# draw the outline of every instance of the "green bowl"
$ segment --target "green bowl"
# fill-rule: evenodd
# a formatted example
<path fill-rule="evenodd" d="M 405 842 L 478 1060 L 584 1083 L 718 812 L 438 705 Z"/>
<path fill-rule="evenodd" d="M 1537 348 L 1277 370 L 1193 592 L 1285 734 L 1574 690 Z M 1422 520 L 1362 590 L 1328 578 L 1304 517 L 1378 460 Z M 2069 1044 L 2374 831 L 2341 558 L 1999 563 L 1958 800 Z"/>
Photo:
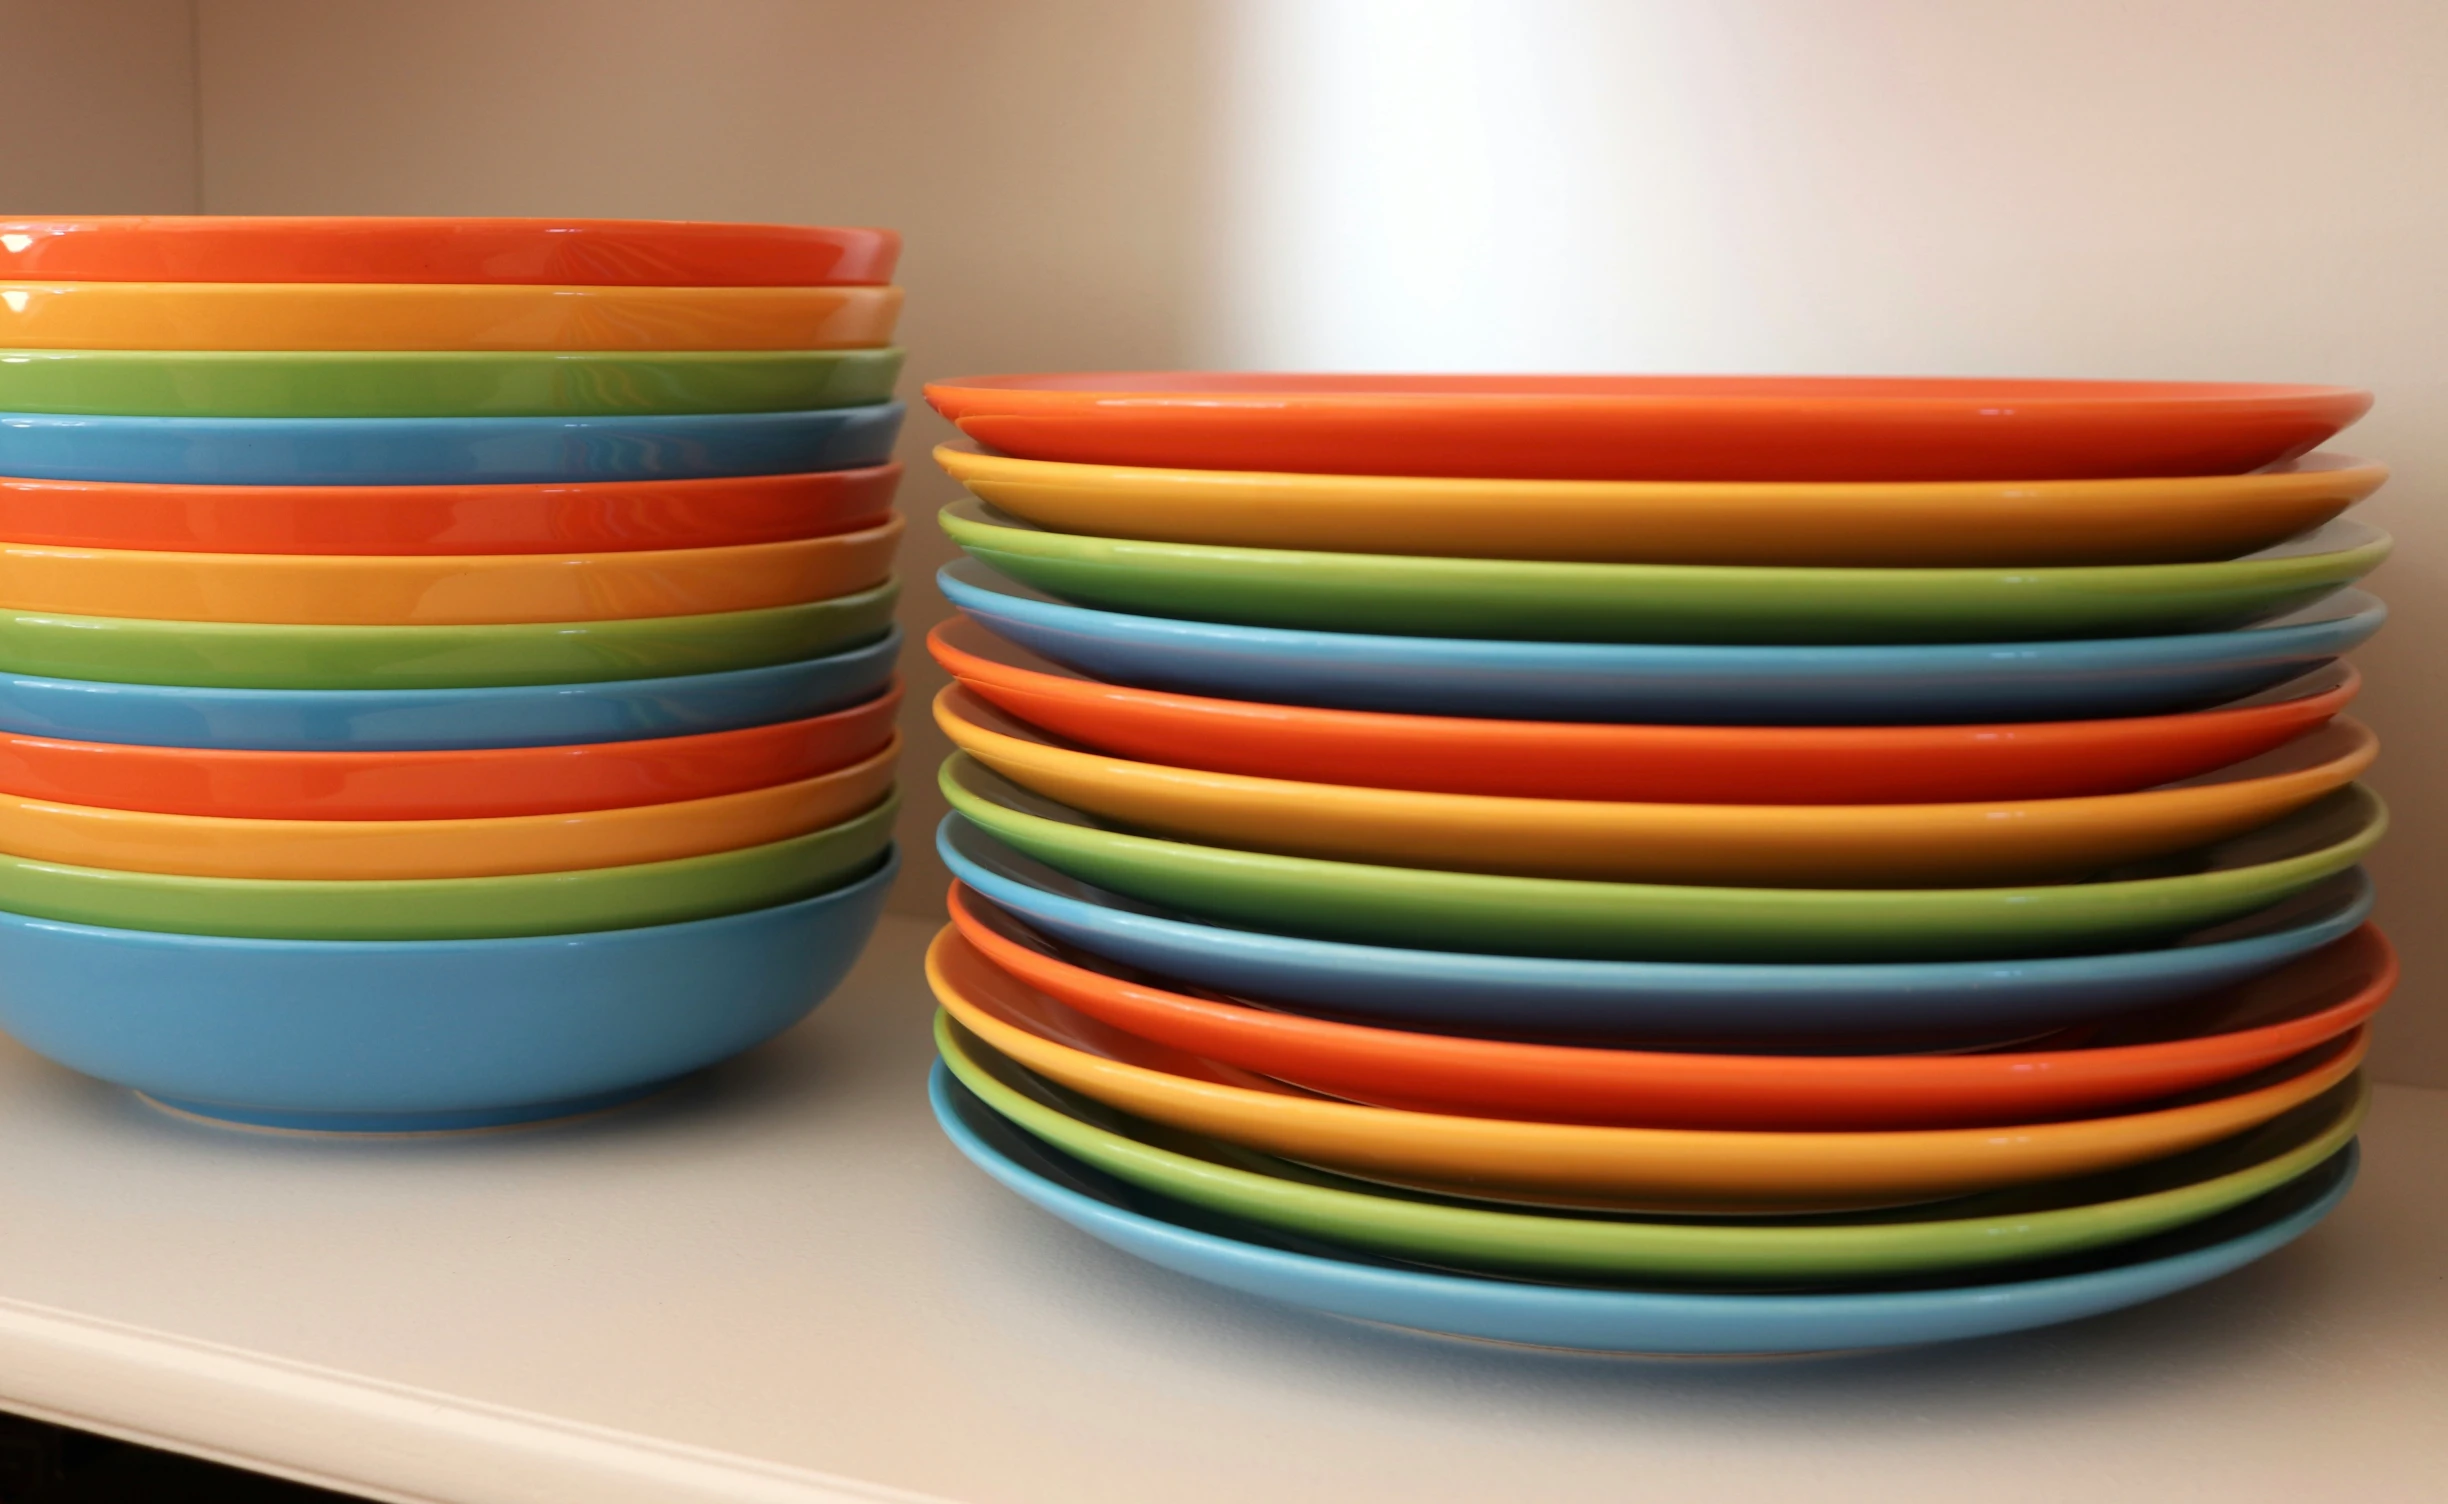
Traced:
<path fill-rule="evenodd" d="M 890 841 L 899 799 L 895 790 L 874 808 L 841 823 L 791 839 L 685 859 L 565 872 L 488 878 L 366 881 L 312 881 L 202 878 L 71 866 L 0 856 L 0 909 L 32 917 L 112 928 L 248 938 L 315 940 L 427 940 L 518 937 L 623 929 L 721 916 L 805 898 L 863 876 L 877 864 Z"/>
<path fill-rule="evenodd" d="M 2306 605 L 2370 572 L 2391 550 L 2389 536 L 2362 523 L 2339 522 L 2262 553 L 2226 562 L 2051 568 L 1809 568 L 1570 563 L 1297 551 L 1122 540 L 1045 531 L 969 499 L 941 511 L 940 525 L 964 550 L 1005 574 L 1068 601 L 1117 612 L 1277 628 L 1472 639 L 1671 643 L 1860 644 L 2148 636 L 2229 628 Z"/>
<path fill-rule="evenodd" d="M 877 403 L 890 399 L 904 356 L 898 348 L 830 351 L 661 352 L 247 351 L 0 350 L 0 411 L 128 416 L 231 417 L 399 417 L 723 413 L 805 410 Z"/>
<path fill-rule="evenodd" d="M 797 605 L 736 612 L 565 623 L 407 626 L 324 626 L 180 621 L 0 612 L 0 672 L 60 678 L 192 687 L 288 689 L 442 689 L 642 679 L 756 668 L 835 652 L 881 635 L 891 623 L 899 582 L 890 580 L 868 590 Z"/>
<path fill-rule="evenodd" d="M 1122 1114 L 1041 1078 L 996 1052 L 938 1011 L 934 1036 L 949 1069 L 994 1111 L 1063 1152 L 1135 1186 L 1229 1216 L 1367 1251 L 1438 1266 L 1535 1277 L 1686 1282 L 1704 1285 L 1820 1285 L 2026 1262 L 2110 1247 L 2198 1222 L 2285 1185 L 2326 1161 L 2352 1140 L 2368 1109 L 2369 1091 L 2359 1074 L 2280 1118 L 2200 1150 L 2127 1170 L 1891 1211 L 1796 1218 L 1667 1218 L 1515 1212 L 1358 1181 Z"/>
<path fill-rule="evenodd" d="M 2353 865 L 2385 831 L 2386 814 L 2376 795 L 2354 784 L 2247 835 L 2079 882 L 2015 888 L 1821 889 L 1680 886 L 1506 876 L 1360 864 L 1211 847 L 1127 834 L 1003 779 L 961 752 L 945 762 L 938 780 L 955 810 L 1004 842 L 1072 878 L 1195 916 L 1249 929 L 1383 946 L 1572 958 L 1771 962 L 1979 959 L 2138 949 L 2263 908 Z"/>

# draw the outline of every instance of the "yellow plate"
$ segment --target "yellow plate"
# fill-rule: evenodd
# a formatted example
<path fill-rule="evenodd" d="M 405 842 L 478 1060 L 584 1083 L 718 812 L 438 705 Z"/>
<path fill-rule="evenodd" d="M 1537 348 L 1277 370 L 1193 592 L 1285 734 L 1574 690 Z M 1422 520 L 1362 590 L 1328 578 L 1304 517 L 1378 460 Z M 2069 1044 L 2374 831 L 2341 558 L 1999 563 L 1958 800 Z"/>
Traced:
<path fill-rule="evenodd" d="M 2368 1042 L 2363 1029 L 2208 1099 L 2119 1117 L 1975 1129 L 1855 1132 L 1763 1132 L 1597 1127 L 1443 1115 L 1363 1106 L 1315 1095 L 1128 1035 L 1080 1014 L 995 968 L 947 926 L 929 949 L 927 977 L 945 1011 L 988 1045 L 1026 1067 L 1105 1104 L 1160 1123 L 1359 1176 L 1491 1199 L 1557 1203 L 1760 1209 L 1895 1204 L 2094 1173 L 2184 1152 L 2251 1128 L 2313 1098 L 2354 1072 Z"/>
<path fill-rule="evenodd" d="M 425 821 L 307 821 L 172 815 L 64 804 L 24 798 L 0 798 L 0 854 L 81 867 L 219 878 L 315 880 L 474 878 L 625 866 L 705 855 L 797 837 L 845 820 L 882 800 L 891 791 L 898 737 L 881 752 L 857 764 L 808 779 L 709 798 L 562 814 Z"/>
<path fill-rule="evenodd" d="M 1608 802 L 1434 793 L 1300 782 L 1134 762 L 1068 748 L 954 685 L 933 702 L 936 721 L 958 748 L 1014 782 L 1064 805 L 1141 830 L 1237 849 L 1396 866 L 1512 875 L 1681 884 L 1888 887 L 2007 883 L 2071 878 L 2243 834 L 2349 783 L 2375 759 L 2377 738 L 2358 722 L 2342 718 L 2269 753 L 2187 782 L 2136 793 L 1984 803 L 1849 805 L 1765 805 Z"/>
<path fill-rule="evenodd" d="M 899 287 L 685 287 L 447 284 L 40 282 L 0 282 L 0 348 L 153 350 L 809 350 L 889 345 L 902 296 Z"/>
<path fill-rule="evenodd" d="M 1800 566 L 2060 566 L 2205 561 L 2248 554 L 2320 525 L 2378 488 L 2389 476 L 2385 465 L 2325 454 L 2248 475 L 2113 480 L 1883 484 L 1607 482 L 1407 478 L 1139 468 L 1021 460 L 948 444 L 933 451 L 939 463 L 970 491 L 1006 511 L 1056 531 L 1153 541 L 1299 550 L 1534 560 Z"/>
<path fill-rule="evenodd" d="M 0 545 L 0 610 L 142 619 L 312 625 L 469 625 L 595 621 L 732 612 L 801 604 L 868 589 L 887 579 L 903 525 L 898 516 L 883 525 L 848 534 L 752 545 L 581 555 L 437 555 L 403 556 L 190 553 Z"/>

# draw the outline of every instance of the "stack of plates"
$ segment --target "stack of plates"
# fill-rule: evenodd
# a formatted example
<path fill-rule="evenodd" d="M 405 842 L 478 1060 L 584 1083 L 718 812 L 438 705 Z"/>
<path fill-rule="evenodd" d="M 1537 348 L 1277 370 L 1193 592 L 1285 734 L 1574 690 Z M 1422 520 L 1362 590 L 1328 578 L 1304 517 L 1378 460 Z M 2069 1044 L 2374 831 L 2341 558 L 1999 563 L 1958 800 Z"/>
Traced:
<path fill-rule="evenodd" d="M 460 1128 L 560 1115 L 622 1100 L 758 1042 L 805 1014 L 839 980 L 876 917 L 892 865 L 895 486 L 895 235 L 875 230 L 593 221 L 191 218 L 0 222 L 0 807 L 0 1025 L 41 1053 L 189 1112 L 261 1125 L 370 1131 Z"/>
<path fill-rule="evenodd" d="M 2389 540 L 2339 515 L 2386 478 L 2380 466 L 2308 452 L 2364 411 L 2366 394 L 2327 387 L 1804 379 L 1133 376 L 996 377 L 928 389 L 977 446 L 938 452 L 973 495 L 941 519 L 969 555 L 940 576 L 960 612 L 929 644 L 958 682 L 934 707 L 959 751 L 943 769 L 952 919 L 929 960 L 940 1016 L 936 1110 L 960 1148 L 1006 1186 L 1097 1236 L 1178 1271 L 1341 1315 L 1481 1339 L 1630 1352 L 1779 1352 L 1919 1342 L 2054 1323 L 2154 1297 L 2234 1269 L 2296 1237 L 2335 1205 L 2352 1175 L 2366 1025 L 2397 975 L 2358 862 L 2383 831 L 2345 653 L 2380 626 L 2380 604 L 2351 589 Z"/>

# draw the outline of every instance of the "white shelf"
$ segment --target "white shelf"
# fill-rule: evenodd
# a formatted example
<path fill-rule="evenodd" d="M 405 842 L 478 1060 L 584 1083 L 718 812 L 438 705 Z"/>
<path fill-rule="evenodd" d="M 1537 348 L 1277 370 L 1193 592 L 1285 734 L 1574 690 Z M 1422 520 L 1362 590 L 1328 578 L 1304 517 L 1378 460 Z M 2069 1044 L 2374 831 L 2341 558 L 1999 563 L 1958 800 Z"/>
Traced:
<path fill-rule="evenodd" d="M 2260 1267 L 2156 1306 L 2053 1331 L 1924 1350 L 1794 1363 L 1656 1363 L 1481 1348 L 1303 1316 L 1135 1265 L 1023 1206 L 957 1159 L 924 1105 L 928 1007 L 917 963 L 929 926 L 894 918 L 843 993 L 787 1038 L 651 1105 L 560 1128 L 393 1143 L 248 1134 L 186 1123 L 0 1045 L 0 1406 L 382 1498 L 454 1504 L 620 1504 L 940 1498 L 972 1504 L 1667 1498 L 1735 1500 L 2438 1498 L 2448 1485 L 2448 1093 L 2385 1088 L 2368 1132 L 2365 1179 L 2334 1221 Z"/>

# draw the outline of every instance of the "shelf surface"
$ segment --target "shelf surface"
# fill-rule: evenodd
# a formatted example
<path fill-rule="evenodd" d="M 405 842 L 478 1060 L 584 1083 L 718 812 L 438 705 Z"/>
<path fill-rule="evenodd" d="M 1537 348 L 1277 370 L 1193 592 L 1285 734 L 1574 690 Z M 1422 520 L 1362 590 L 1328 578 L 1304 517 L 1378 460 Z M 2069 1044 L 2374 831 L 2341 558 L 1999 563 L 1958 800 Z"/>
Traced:
<path fill-rule="evenodd" d="M 1306 1316 L 1140 1266 L 1033 1212 L 970 1168 L 938 1136 L 924 1102 L 930 1008 L 917 963 L 931 926 L 893 917 L 845 989 L 797 1031 L 639 1108 L 545 1129 L 390 1142 L 232 1132 L 167 1116 L 0 1043 L 0 1407 L 370 1495 L 447 1504 L 641 1504 L 938 1499 L 974 1504 L 1656 1498 L 1878 1500 L 2223 1499 L 2438 1497 L 2448 1470 L 2448 1092 L 2384 1087 L 2367 1133 L 2364 1179 L 2333 1221 L 2258 1267 L 2158 1305 L 2048 1331 L 1936 1348 L 1794 1362 L 1647 1362 L 1474 1346 Z"/>

